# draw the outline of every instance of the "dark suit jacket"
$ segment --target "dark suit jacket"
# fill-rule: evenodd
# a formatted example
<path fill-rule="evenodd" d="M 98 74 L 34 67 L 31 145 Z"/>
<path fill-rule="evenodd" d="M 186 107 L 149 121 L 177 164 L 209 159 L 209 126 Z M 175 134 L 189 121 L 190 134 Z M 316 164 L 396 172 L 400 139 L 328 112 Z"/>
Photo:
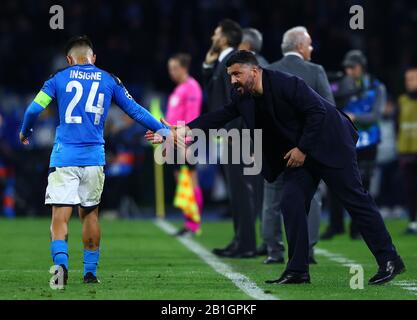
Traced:
<path fill-rule="evenodd" d="M 263 145 L 262 174 L 266 180 L 273 181 L 285 168 L 286 163 L 283 159 L 284 155 L 292 148 L 297 147 L 310 157 L 327 166 L 341 168 L 354 157 L 356 157 L 355 147 L 358 137 L 357 133 L 353 124 L 347 116 L 305 84 L 302 79 L 282 72 L 264 69 L 262 78 L 264 103 L 263 115 L 273 122 L 274 131 L 268 135 L 263 134 Z M 235 92 L 230 103 L 223 108 L 203 115 L 188 124 L 191 129 L 198 128 L 205 130 L 223 127 L 225 123 L 237 117 L 242 116 L 249 129 L 262 128 L 262 124 L 255 117 L 255 99 L 249 95 L 239 96 Z"/>
<path fill-rule="evenodd" d="M 297 76 L 303 79 L 306 83 L 309 86 L 325 99 L 334 104 L 334 99 L 327 76 L 323 67 L 320 65 L 306 61 L 299 57 L 294 55 L 287 55 L 280 60 L 270 64 L 267 68 L 271 70 L 276 70 L 289 73 L 293 75 Z"/>
<path fill-rule="evenodd" d="M 207 102 L 208 112 L 213 111 L 218 109 L 227 104 L 231 101 L 231 91 L 232 87 L 230 77 L 227 73 L 227 70 L 225 65 L 228 59 L 236 50 L 233 50 L 227 55 L 225 57 L 221 62 L 217 62 L 212 68 L 203 68 L 202 72 L 203 78 L 204 88 L 207 94 Z"/>
<path fill-rule="evenodd" d="M 261 55 L 257 53 L 255 53 L 255 56 L 259 64 L 262 68 L 268 67 L 269 64 L 267 60 Z"/>
<path fill-rule="evenodd" d="M 209 112 L 217 110 L 221 108 L 225 105 L 231 102 L 231 98 L 232 88 L 230 77 L 227 72 L 226 63 L 229 58 L 236 51 L 235 49 L 228 54 L 227 54 L 221 62 L 216 62 L 213 68 L 203 68 L 203 78 L 204 88 L 206 92 L 207 96 L 207 107 Z M 231 121 L 223 126 L 228 130 L 234 128 L 241 129 L 245 125 L 240 117 Z"/>

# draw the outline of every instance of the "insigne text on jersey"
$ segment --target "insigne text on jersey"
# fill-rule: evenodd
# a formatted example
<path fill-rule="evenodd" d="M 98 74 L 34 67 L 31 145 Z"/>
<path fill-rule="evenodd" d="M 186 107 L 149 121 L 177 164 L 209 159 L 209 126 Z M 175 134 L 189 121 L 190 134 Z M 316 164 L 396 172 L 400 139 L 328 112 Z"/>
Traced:
<path fill-rule="evenodd" d="M 89 72 L 77 70 L 71 70 L 70 73 L 70 78 L 76 79 L 93 80 L 101 80 L 102 74 L 101 72 Z"/>

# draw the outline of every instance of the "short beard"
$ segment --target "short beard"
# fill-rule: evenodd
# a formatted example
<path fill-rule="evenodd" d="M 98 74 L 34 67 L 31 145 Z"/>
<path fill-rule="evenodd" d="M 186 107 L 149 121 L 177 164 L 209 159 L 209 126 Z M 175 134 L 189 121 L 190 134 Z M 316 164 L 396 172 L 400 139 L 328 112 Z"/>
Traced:
<path fill-rule="evenodd" d="M 249 80 L 248 81 L 244 89 L 245 89 L 245 93 L 246 93 L 252 96 L 255 94 L 255 81 L 253 78 Z"/>
<path fill-rule="evenodd" d="M 240 96 L 253 96 L 255 93 L 254 89 L 255 85 L 255 80 L 253 79 L 248 79 L 247 83 L 245 85 L 241 85 L 235 84 L 234 87 Z M 241 87 L 243 90 L 243 92 L 241 92 L 237 89 Z"/>

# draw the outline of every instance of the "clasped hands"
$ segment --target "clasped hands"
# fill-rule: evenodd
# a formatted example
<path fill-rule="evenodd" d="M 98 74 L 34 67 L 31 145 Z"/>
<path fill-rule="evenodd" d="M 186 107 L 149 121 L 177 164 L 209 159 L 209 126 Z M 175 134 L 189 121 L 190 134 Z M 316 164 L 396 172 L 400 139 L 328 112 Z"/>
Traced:
<path fill-rule="evenodd" d="M 161 122 L 169 129 L 170 133 L 166 138 L 167 142 L 172 142 L 177 148 L 185 149 L 186 145 L 186 137 L 191 135 L 191 129 L 187 126 L 181 125 L 183 126 L 172 125 L 165 120 L 166 119 L 161 118 Z M 165 139 L 163 136 L 155 132 L 148 130 L 145 134 L 145 138 L 154 145 L 163 143 Z"/>

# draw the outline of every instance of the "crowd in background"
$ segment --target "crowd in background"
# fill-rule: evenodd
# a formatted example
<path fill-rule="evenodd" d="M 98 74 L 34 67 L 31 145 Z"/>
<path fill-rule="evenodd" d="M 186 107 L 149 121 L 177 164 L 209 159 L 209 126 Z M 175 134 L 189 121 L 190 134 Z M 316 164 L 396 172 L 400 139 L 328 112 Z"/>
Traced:
<path fill-rule="evenodd" d="M 253 27 L 261 31 L 263 36 L 262 54 L 270 63 L 282 57 L 281 44 L 284 31 L 296 25 L 305 25 L 312 37 L 314 49 L 311 60 L 324 66 L 332 85 L 337 84 L 342 77 L 336 71 L 344 71 L 342 64 L 345 54 L 351 49 L 361 49 L 367 56 L 367 69 L 386 87 L 387 100 L 383 107 L 380 121 L 381 137 L 376 157 L 376 167 L 369 186 L 385 216 L 402 216 L 417 205 L 408 199 L 406 190 L 417 190 L 417 166 L 414 159 L 417 149 L 404 150 L 401 138 L 401 126 L 411 115 L 417 117 L 417 105 L 414 112 L 409 108 L 406 120 L 399 111 L 402 105 L 417 104 L 417 72 L 406 69 L 417 64 L 417 44 L 413 38 L 417 25 L 417 5 L 408 1 L 388 1 L 383 5 L 378 1 L 239 1 L 183 0 L 131 1 L 59 1 L 65 12 L 65 30 L 53 30 L 49 28 L 49 7 L 53 4 L 47 1 L 24 1 L 4 0 L 0 13 L 0 155 L 0 181 L 1 211 L 4 216 L 46 214 L 43 202 L 50 151 L 57 122 L 54 106 L 43 113 L 37 126 L 29 149 L 21 146 L 17 138 L 24 110 L 51 72 L 65 66 L 62 49 L 64 43 L 71 35 L 87 33 L 93 41 L 97 55 L 97 65 L 116 74 L 121 79 L 138 102 L 146 106 L 151 95 L 161 96 L 162 110 L 166 110 L 167 99 L 174 86 L 168 75 L 167 61 L 175 52 L 186 52 L 192 56 L 190 74 L 202 84 L 201 65 L 210 46 L 210 39 L 217 24 L 223 17 L 231 17 L 243 27 Z M 115 107 L 111 109 L 106 130 L 107 153 L 106 182 L 102 207 L 127 216 L 141 211 L 141 206 L 153 206 L 153 194 L 148 185 L 153 185 L 152 164 L 152 149 L 143 138 L 144 128 L 133 122 Z M 211 166 L 200 166 L 199 170 L 201 187 L 209 204 L 223 195 L 218 193 L 222 184 L 218 168 Z M 365 31 L 353 31 L 349 29 L 349 7 L 354 4 L 362 4 L 365 11 Z M 171 191 L 172 177 L 168 181 L 166 189 Z M 167 191 L 167 201 L 172 198 L 173 192 Z M 203 113 L 208 109 L 204 102 Z"/>

